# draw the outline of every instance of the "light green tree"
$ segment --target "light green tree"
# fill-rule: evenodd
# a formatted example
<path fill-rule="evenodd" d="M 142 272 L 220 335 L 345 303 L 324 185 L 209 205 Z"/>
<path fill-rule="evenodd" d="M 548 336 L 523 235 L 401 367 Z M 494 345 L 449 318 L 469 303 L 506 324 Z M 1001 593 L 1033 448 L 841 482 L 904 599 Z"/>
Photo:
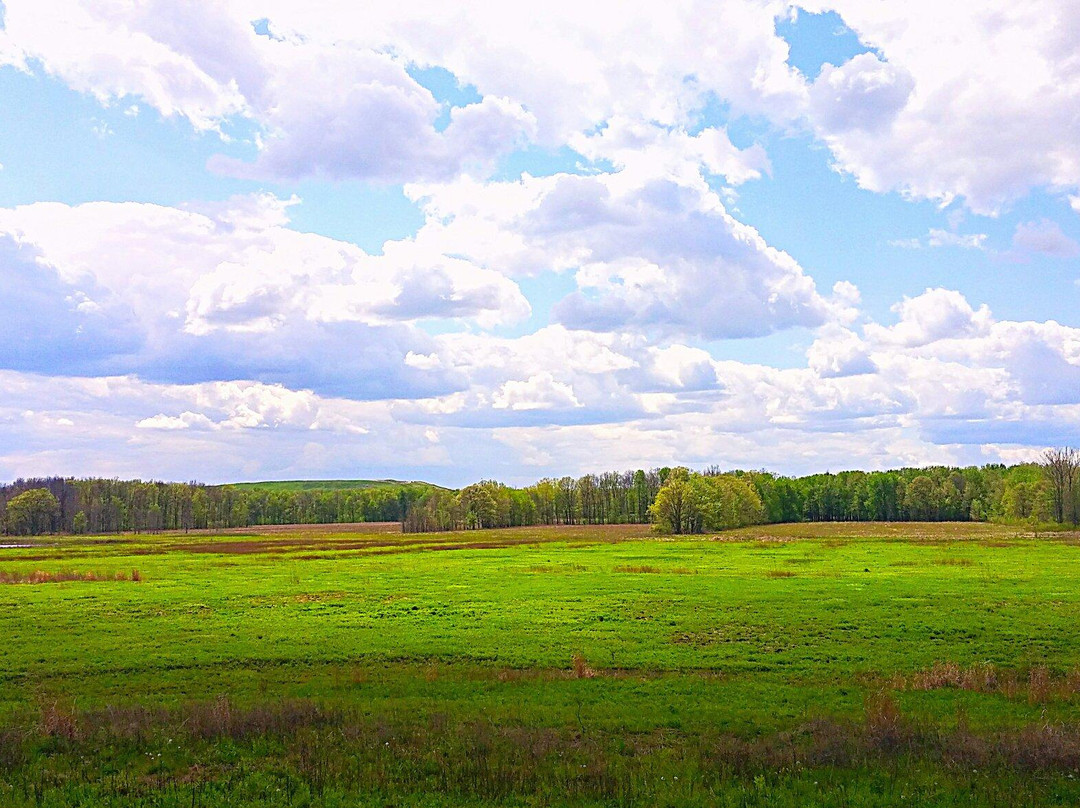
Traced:
<path fill-rule="evenodd" d="M 465 518 L 466 527 L 470 529 L 487 528 L 495 526 L 498 513 L 498 503 L 490 486 L 483 483 L 477 483 L 463 488 L 459 495 L 459 502 Z"/>
<path fill-rule="evenodd" d="M 750 480 L 729 474 L 704 475 L 691 472 L 685 468 L 675 468 L 670 470 L 649 512 L 658 529 L 664 532 L 679 534 L 724 530 L 764 522 L 767 515 L 760 496 Z"/>
<path fill-rule="evenodd" d="M 700 486 L 691 482 L 691 474 L 687 468 L 677 467 L 670 470 L 653 503 L 648 510 L 650 515 L 660 531 L 676 534 L 695 532 L 695 523 L 698 519 L 701 490 Z"/>
<path fill-rule="evenodd" d="M 36 535 L 54 532 L 59 515 L 59 503 L 55 496 L 47 489 L 39 488 L 26 491 L 14 497 L 7 503 L 6 514 L 6 531 L 16 535 Z"/>

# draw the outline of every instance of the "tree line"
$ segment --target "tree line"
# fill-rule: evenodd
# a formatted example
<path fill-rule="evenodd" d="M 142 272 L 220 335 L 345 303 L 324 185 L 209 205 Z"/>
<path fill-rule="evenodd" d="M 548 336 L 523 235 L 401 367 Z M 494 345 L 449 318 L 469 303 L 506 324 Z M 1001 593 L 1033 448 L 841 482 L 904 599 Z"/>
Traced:
<path fill-rule="evenodd" d="M 327 490 L 308 490 L 94 479 L 53 478 L 21 480 L 0 487 L 0 528 L 7 534 L 151 532 L 165 530 L 216 529 L 262 525 L 400 521 L 406 533 L 536 525 L 653 523 L 672 534 L 711 531 L 758 523 L 813 521 L 984 521 L 992 519 L 1076 524 L 1080 519 L 1080 452 L 1067 448 L 1047 451 L 1039 463 L 961 467 L 940 466 L 871 472 L 849 471 L 790 477 L 759 471 L 723 471 L 715 466 L 700 472 L 678 467 L 547 478 L 520 489 L 487 479 L 454 491 L 419 482 Z"/>
<path fill-rule="evenodd" d="M 78 534 L 233 528 L 261 525 L 403 521 L 410 504 L 436 487 L 421 483 L 391 484 L 335 490 L 287 490 L 234 486 L 209 486 L 196 483 L 173 483 L 103 479 L 56 478 L 21 479 L 0 487 L 0 529 L 8 535 L 34 535 L 60 532 Z"/>
<path fill-rule="evenodd" d="M 981 521 L 994 520 L 1076 523 L 1080 520 L 1080 453 L 1068 448 L 1047 451 L 1039 463 L 961 467 L 938 466 L 873 472 L 849 471 L 790 477 L 759 471 L 724 472 L 716 466 L 697 473 L 685 468 L 663 468 L 545 479 L 519 490 L 488 479 L 455 492 L 439 490 L 411 503 L 402 525 L 406 533 L 531 525 L 652 523 L 671 533 L 696 533 L 760 523 L 815 521 Z"/>

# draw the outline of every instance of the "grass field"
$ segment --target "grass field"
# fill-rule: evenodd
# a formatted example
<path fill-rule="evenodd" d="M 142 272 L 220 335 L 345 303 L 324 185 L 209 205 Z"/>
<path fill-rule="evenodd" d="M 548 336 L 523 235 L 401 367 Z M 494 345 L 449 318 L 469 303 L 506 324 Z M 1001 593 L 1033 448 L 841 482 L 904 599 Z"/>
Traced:
<path fill-rule="evenodd" d="M 394 524 L 275 529 L 257 533 L 47 538 L 0 550 L 0 806 L 509 805 L 1076 805 L 1080 795 L 1080 536 L 1033 536 L 990 524 L 764 526 L 699 538 L 663 538 L 639 526 L 537 528 L 402 536 Z"/>

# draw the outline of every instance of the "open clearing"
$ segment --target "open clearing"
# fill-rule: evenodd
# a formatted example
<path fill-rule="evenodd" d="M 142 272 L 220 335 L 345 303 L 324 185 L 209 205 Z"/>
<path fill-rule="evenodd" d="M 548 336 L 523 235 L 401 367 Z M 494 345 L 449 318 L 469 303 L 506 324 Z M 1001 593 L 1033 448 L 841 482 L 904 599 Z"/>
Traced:
<path fill-rule="evenodd" d="M 391 525 L 251 529 L 216 535 L 175 534 L 30 540 L 0 553 L 0 805 L 828 805 L 1075 805 L 1080 798 L 1080 540 L 1076 534 L 1039 535 L 987 524 L 803 524 L 763 526 L 704 537 L 658 537 L 642 526 L 544 527 L 403 536 Z"/>

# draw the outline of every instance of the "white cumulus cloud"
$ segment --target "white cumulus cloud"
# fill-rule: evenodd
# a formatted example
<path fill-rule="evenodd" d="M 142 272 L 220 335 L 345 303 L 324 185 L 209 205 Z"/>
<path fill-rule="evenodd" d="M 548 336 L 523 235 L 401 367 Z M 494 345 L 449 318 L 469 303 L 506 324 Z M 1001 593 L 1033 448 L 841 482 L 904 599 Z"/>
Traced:
<path fill-rule="evenodd" d="M 255 370 L 263 380 L 340 390 L 408 391 L 408 369 L 402 360 L 409 350 L 422 353 L 427 337 L 413 325 L 419 320 L 448 318 L 487 327 L 516 322 L 527 316 L 531 308 L 514 282 L 498 272 L 428 250 L 411 240 L 388 243 L 377 257 L 349 243 L 287 228 L 287 202 L 263 195 L 184 209 L 138 203 L 36 204 L 0 211 L 0 260 L 14 276 L 14 290 L 0 305 L 11 328 L 25 332 L 5 355 L 6 367 L 76 373 L 92 367 L 103 373 L 134 371 L 175 382 L 243 378 Z M 38 318 L 49 306 L 54 313 L 36 330 L 29 312 Z"/>
<path fill-rule="evenodd" d="M 840 66 L 827 66 L 813 85 L 808 113 L 813 126 L 831 149 L 840 168 L 854 175 L 863 187 L 880 192 L 893 191 L 946 203 L 959 196 L 974 211 L 990 215 L 1036 188 L 1075 190 L 1080 184 L 1080 66 L 1075 54 L 1080 27 L 1080 5 L 1056 0 L 958 0 L 946 3 L 925 0 L 903 3 L 866 2 L 862 0 L 800 0 L 798 5 L 814 12 L 835 11 L 874 53 L 860 54 Z"/>

